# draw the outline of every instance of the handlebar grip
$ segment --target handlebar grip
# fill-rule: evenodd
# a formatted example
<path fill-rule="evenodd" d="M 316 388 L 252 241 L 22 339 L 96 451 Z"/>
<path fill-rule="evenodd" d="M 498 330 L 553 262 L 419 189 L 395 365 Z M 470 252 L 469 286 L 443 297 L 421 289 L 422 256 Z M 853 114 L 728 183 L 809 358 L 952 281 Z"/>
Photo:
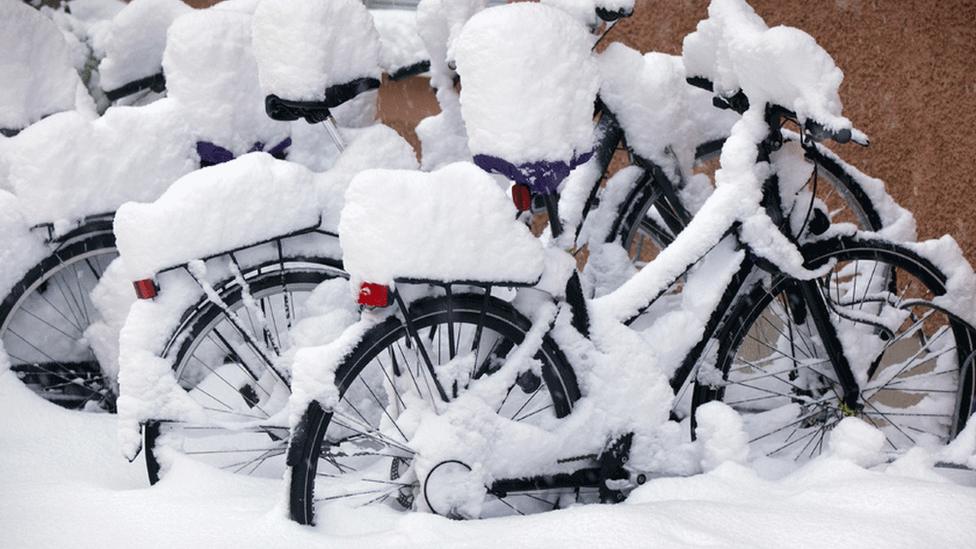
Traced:
<path fill-rule="evenodd" d="M 623 8 L 616 10 L 612 10 L 601 7 L 596 7 L 596 13 L 597 17 L 605 22 L 610 23 L 622 18 L 631 16 L 634 11 Z"/>
<path fill-rule="evenodd" d="M 837 131 L 829 130 L 814 120 L 807 120 L 804 126 L 808 133 L 815 141 L 819 142 L 830 139 L 840 144 L 844 144 L 849 143 L 852 137 L 852 132 L 848 127 Z"/>
<path fill-rule="evenodd" d="M 714 87 L 712 82 L 706 78 L 699 76 L 686 77 L 686 82 L 691 85 L 699 88 L 709 92 L 714 92 Z"/>

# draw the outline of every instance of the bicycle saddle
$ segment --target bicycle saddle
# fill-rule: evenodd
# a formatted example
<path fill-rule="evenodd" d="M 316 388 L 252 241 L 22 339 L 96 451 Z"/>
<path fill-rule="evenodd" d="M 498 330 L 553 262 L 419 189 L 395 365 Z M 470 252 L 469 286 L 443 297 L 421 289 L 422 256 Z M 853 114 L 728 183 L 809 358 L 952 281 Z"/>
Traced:
<path fill-rule="evenodd" d="M 355 79 L 345 83 L 331 86 L 325 89 L 324 98 L 319 101 L 301 101 L 284 99 L 274 94 L 269 94 L 265 100 L 265 110 L 270 118 L 281 121 L 292 121 L 301 118 L 312 124 L 326 120 L 330 114 L 330 110 L 348 101 L 365 92 L 380 87 L 380 81 L 376 78 L 364 77 Z"/>

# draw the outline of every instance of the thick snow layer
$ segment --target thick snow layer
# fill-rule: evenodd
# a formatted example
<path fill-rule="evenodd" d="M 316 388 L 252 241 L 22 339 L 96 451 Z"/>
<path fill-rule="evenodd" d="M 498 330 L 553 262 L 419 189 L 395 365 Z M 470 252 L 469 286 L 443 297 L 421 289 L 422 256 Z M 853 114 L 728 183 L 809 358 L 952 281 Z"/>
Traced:
<path fill-rule="evenodd" d="M 454 81 L 456 74 L 448 63 L 448 53 L 465 22 L 473 15 L 485 7 L 485 0 L 422 0 L 416 8 L 417 30 L 429 55 L 431 80 L 441 112 L 422 120 L 415 129 L 422 146 L 422 165 L 425 170 L 432 170 L 450 163 L 470 159 L 471 155 L 467 142 L 467 135 L 461 114 L 459 97 Z"/>
<path fill-rule="evenodd" d="M 89 22 L 109 20 L 120 12 L 126 5 L 120 0 L 70 0 L 71 14 L 76 18 L 83 21 Z"/>
<path fill-rule="evenodd" d="M 946 294 L 934 298 L 935 304 L 942 307 L 963 319 L 971 326 L 976 326 L 976 273 L 954 238 L 949 235 L 945 235 L 939 238 L 915 243 L 905 243 L 904 245 L 930 261 L 948 277 L 945 283 Z"/>
<path fill-rule="evenodd" d="M 432 85 L 437 88 L 453 86 L 453 70 L 449 68 L 448 57 L 454 43 L 465 23 L 476 13 L 484 9 L 486 0 L 421 0 L 418 4 L 416 12 L 417 30 L 430 56 L 432 79 Z M 438 83 L 437 78 L 447 79 Z"/>
<path fill-rule="evenodd" d="M 676 177 L 680 173 L 690 173 L 695 157 L 695 149 L 700 144 L 727 136 L 732 125 L 739 118 L 732 112 L 713 108 L 711 94 L 686 84 L 685 71 L 680 57 L 653 52 L 642 55 L 637 51 L 619 43 L 612 43 L 598 58 L 601 77 L 600 98 L 614 115 L 625 132 L 627 144 L 638 155 L 669 171 Z M 680 165 L 674 167 L 675 157 Z"/>
<path fill-rule="evenodd" d="M 92 322 L 84 332 L 85 338 L 94 352 L 102 370 L 113 385 L 117 395 L 118 390 L 119 354 L 119 334 L 131 306 L 137 300 L 124 264 L 120 258 L 116 258 L 108 267 L 91 293 L 91 299 L 98 313 L 92 315 Z"/>
<path fill-rule="evenodd" d="M 839 422 L 831 431 L 828 443 L 828 450 L 833 457 L 846 459 L 865 467 L 876 465 L 884 460 L 885 437 L 884 433 L 875 427 L 858 418 L 848 417 Z"/>
<path fill-rule="evenodd" d="M 357 0 L 331 0 L 327 3 L 316 0 L 264 0 L 254 14 L 254 52 L 259 64 L 261 87 L 265 94 L 274 94 L 289 100 L 322 100 L 327 87 L 346 83 L 359 78 L 368 77 L 378 78 L 381 52 L 380 39 L 368 10 Z"/>
<path fill-rule="evenodd" d="M 288 234 L 296 228 L 317 226 L 319 219 L 319 209 L 315 199 L 312 173 L 297 164 L 275 159 L 266 153 L 251 153 L 232 161 L 193 172 L 180 179 L 152 204 L 129 202 L 119 208 L 115 220 L 118 248 L 125 262 L 131 280 L 149 278 L 162 268 L 178 265 L 192 258 L 203 257 L 227 249 L 233 249 L 265 240 L 268 236 Z"/>
<path fill-rule="evenodd" d="M 463 29 L 453 47 L 458 71 L 462 78 L 461 111 L 468 131 L 471 153 L 498 157 L 514 164 L 538 161 L 568 161 L 591 150 L 593 143 L 593 108 L 599 83 L 598 70 L 591 54 L 592 39 L 583 27 L 569 15 L 557 9 L 533 3 L 518 3 L 486 9 L 473 16 Z"/>
<path fill-rule="evenodd" d="M 179 101 L 196 140 L 213 142 L 238 155 L 249 152 L 257 141 L 270 146 L 282 141 L 288 134 L 288 124 L 271 120 L 264 111 L 264 97 L 258 84 L 258 68 L 252 53 L 251 16 L 238 11 L 209 9 L 192 12 L 174 21 L 167 34 L 167 45 L 163 59 L 169 96 Z"/>
<path fill-rule="evenodd" d="M 398 70 L 428 60 L 428 55 L 417 29 L 417 16 L 415 10 L 395 9 L 376 9 L 370 11 L 374 25 L 379 35 L 381 43 L 381 65 L 386 72 L 392 74 Z"/>
<path fill-rule="evenodd" d="M 853 543 L 865 549 L 920 546 L 967 547 L 976 534 L 972 513 L 976 505 L 976 488 L 949 482 L 940 477 L 912 477 L 890 471 L 866 470 L 846 460 L 825 459 L 812 462 L 786 477 L 769 480 L 759 471 L 728 463 L 705 475 L 654 479 L 633 493 L 624 505 L 583 505 L 537 515 L 461 522 L 429 514 L 398 512 L 386 506 L 369 506 L 321 520 L 315 528 L 299 527 L 286 519 L 282 507 L 283 482 L 276 479 L 251 479 L 208 468 L 185 458 L 177 459 L 159 485 L 148 487 L 142 459 L 128 464 L 118 453 L 114 416 L 68 412 L 40 400 L 4 370 L 0 360 L 0 448 L 0 523 L 0 545 L 7 547 L 145 547 L 149 530 L 152 545 L 193 547 L 209 540 L 214 546 L 325 546 L 343 548 L 517 547 L 521 546 L 575 548 L 600 546 L 682 548 L 697 546 L 775 548 L 788 547 L 831 547 Z M 915 464 L 914 472 L 939 475 L 928 466 Z M 61 516 L 58 529 L 49 527 L 51 516 Z M 92 543 L 79 532 L 100 532 Z"/>
<path fill-rule="evenodd" d="M 730 95 L 741 89 L 753 104 L 762 105 L 769 103 L 780 105 L 793 111 L 802 120 L 813 119 L 833 130 L 851 128 L 851 122 L 841 115 L 842 107 L 838 91 L 844 75 L 830 56 L 810 35 L 798 29 L 784 26 L 768 28 L 765 23 L 744 0 L 713 0 L 708 8 L 709 17 L 700 22 L 696 30 L 684 38 L 683 57 L 688 76 L 701 76 L 712 81 L 718 94 Z"/>
<path fill-rule="evenodd" d="M 743 420 L 735 410 L 725 404 L 718 401 L 713 401 L 706 404 L 697 409 L 696 414 L 697 423 L 696 430 L 696 439 L 702 447 L 701 467 L 705 471 L 710 471 L 722 464 L 729 461 L 743 464 L 748 456 L 748 437 L 743 427 Z"/>
<path fill-rule="evenodd" d="M 315 180 L 316 192 L 318 203 L 322 213 L 322 227 L 334 234 L 338 229 L 347 187 L 355 175 L 364 170 L 377 168 L 411 170 L 419 168 L 414 150 L 397 132 L 385 125 L 377 124 L 369 127 L 355 130 L 347 129 L 343 132 L 347 140 L 346 148 L 327 171 L 317 174 Z"/>
<path fill-rule="evenodd" d="M 0 248 L 0 295 L 6 296 L 11 288 L 19 281 L 30 268 L 50 253 L 48 247 L 43 244 L 46 234 L 30 230 L 30 224 L 24 216 L 17 198 L 7 191 L 0 189 L 0 235 L 3 235 L 3 244 Z"/>
<path fill-rule="evenodd" d="M 135 0 L 130 3 L 112 19 L 102 47 L 105 55 L 99 63 L 100 85 L 104 90 L 114 90 L 130 82 L 157 74 L 162 71 L 162 58 L 166 43 L 167 29 L 178 16 L 189 12 L 192 9 L 180 0 Z"/>
<path fill-rule="evenodd" d="M 110 109 L 103 117 L 93 120 L 76 112 L 60 113 L 30 127 L 15 138 L 16 147 L 7 147 L 11 187 L 20 200 L 26 216 L 32 224 L 72 220 L 88 215 L 112 212 L 126 200 L 146 200 L 154 198 L 174 180 L 197 166 L 195 154 L 184 119 L 171 101 L 162 101 L 143 107 L 121 107 Z"/>
<path fill-rule="evenodd" d="M 84 87 L 74 68 L 68 47 L 62 34 L 52 21 L 30 6 L 18 0 L 2 0 L 0 6 L 0 75 L 0 129 L 21 129 L 51 114 L 75 108 L 78 92 L 84 93 Z"/>
<path fill-rule="evenodd" d="M 356 289 L 361 281 L 390 285 L 397 278 L 449 281 L 469 281 L 533 283 L 541 277 L 543 266 L 542 247 L 525 226 L 515 221 L 515 211 L 511 202 L 492 177 L 470 163 L 455 163 L 430 173 L 393 170 L 371 170 L 360 173 L 350 183 L 339 225 L 339 231 L 345 266 L 351 275 Z"/>
<path fill-rule="evenodd" d="M 125 203 L 116 214 L 115 229 L 120 253 L 124 257 L 131 281 L 147 278 L 162 269 L 319 225 L 329 232 L 336 232 L 346 186 L 353 175 L 365 169 L 379 167 L 409 169 L 417 168 L 412 148 L 389 127 L 377 125 L 359 130 L 346 130 L 347 146 L 328 171 L 316 173 L 297 163 L 278 160 L 264 153 L 248 154 L 229 162 L 190 173 L 176 181 L 154 203 Z"/>
<path fill-rule="evenodd" d="M 208 141 L 239 155 L 250 151 L 259 143 L 271 147 L 287 137 L 290 125 L 268 119 L 263 108 L 263 96 L 258 88 L 256 63 L 250 52 L 250 15 L 233 11 L 209 9 L 188 13 L 172 24 L 163 61 L 168 79 L 169 97 L 143 107 L 114 107 L 98 120 L 72 111 L 44 119 L 3 144 L 3 153 L 9 174 L 7 184 L 23 202 L 24 211 L 30 223 L 61 222 L 113 211 L 126 200 L 145 201 L 156 199 L 169 184 L 200 165 L 195 146 L 198 141 Z"/>

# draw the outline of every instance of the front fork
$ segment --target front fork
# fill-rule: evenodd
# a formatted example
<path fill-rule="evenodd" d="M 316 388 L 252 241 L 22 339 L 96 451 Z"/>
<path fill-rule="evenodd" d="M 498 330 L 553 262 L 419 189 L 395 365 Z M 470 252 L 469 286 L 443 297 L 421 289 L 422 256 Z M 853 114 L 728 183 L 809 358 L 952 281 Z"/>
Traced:
<path fill-rule="evenodd" d="M 858 410 L 861 406 L 858 399 L 860 390 L 842 345 L 837 335 L 836 329 L 830 318 L 830 314 L 823 294 L 817 280 L 796 281 L 796 288 L 806 306 L 807 318 L 812 319 L 819 335 L 823 346 L 843 391 L 842 398 L 842 409 L 847 413 L 852 413 Z"/>

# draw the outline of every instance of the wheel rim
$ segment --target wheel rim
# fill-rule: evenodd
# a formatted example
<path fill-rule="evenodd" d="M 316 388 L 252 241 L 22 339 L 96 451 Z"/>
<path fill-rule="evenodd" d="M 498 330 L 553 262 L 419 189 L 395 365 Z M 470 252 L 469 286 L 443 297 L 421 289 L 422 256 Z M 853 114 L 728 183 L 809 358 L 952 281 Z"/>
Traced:
<path fill-rule="evenodd" d="M 217 306 L 209 302 L 196 310 L 195 318 L 184 323 L 190 334 L 177 334 L 169 347 L 175 355 L 174 372 L 177 382 L 208 413 L 208 421 L 200 424 L 181 422 L 159 422 L 157 430 L 147 431 L 147 463 L 152 481 L 158 480 L 159 459 L 166 450 L 173 450 L 219 469 L 241 474 L 279 478 L 284 469 L 284 454 L 287 448 L 289 431 L 285 409 L 290 392 L 289 386 L 276 376 L 260 354 L 246 344 L 244 338 Z M 304 302 L 322 281 L 342 277 L 341 271 L 301 269 L 267 273 L 249 280 L 248 291 L 243 293 L 237 283 L 223 293 L 229 309 L 238 316 L 251 337 L 261 345 L 263 353 L 275 361 L 291 347 L 288 330 L 305 317 Z"/>
<path fill-rule="evenodd" d="M 854 415 L 877 427 L 885 436 L 885 452 L 898 455 L 913 446 L 946 444 L 960 429 L 967 413 L 957 408 L 966 389 L 961 377 L 972 357 L 974 330 L 931 302 L 945 291 L 936 272 L 893 250 L 881 252 L 862 248 L 830 255 L 838 261 L 830 273 L 820 281 L 821 294 L 828 300 L 831 315 L 860 386 L 859 409 L 851 410 L 841 403 L 842 392 L 811 321 L 803 321 L 802 306 L 791 295 L 790 282 L 782 279 L 766 292 L 731 337 L 734 351 L 720 368 L 724 386 L 712 394 L 743 413 L 754 454 L 798 460 L 811 458 L 822 452 L 831 429 L 846 416 Z"/>
<path fill-rule="evenodd" d="M 63 257 L 57 253 L 47 260 L 54 264 L 29 283 L 8 309 L 0 325 L 0 338 L 11 362 L 11 368 L 26 385 L 43 398 L 66 408 L 75 409 L 114 411 L 115 397 L 112 381 L 105 377 L 94 353 L 85 338 L 85 331 L 99 316 L 91 298 L 91 293 L 109 265 L 119 255 L 113 246 L 106 246 Z"/>
<path fill-rule="evenodd" d="M 432 498 L 429 485 L 420 482 L 413 467 L 414 451 L 410 446 L 412 423 L 424 411 L 430 412 L 439 406 L 438 392 L 420 352 L 404 325 L 399 324 L 336 372 L 341 396 L 338 405 L 324 413 L 320 408 L 305 419 L 312 433 L 310 469 L 301 488 L 307 510 L 293 509 L 295 518 L 341 514 L 345 508 L 374 504 L 390 504 L 399 508 L 411 508 Z M 465 388 L 490 378 L 498 364 L 521 342 L 526 327 L 516 327 L 507 319 L 487 313 L 483 320 L 477 307 L 456 306 L 452 311 L 454 359 L 443 313 L 424 315 L 412 319 L 437 373 L 447 373 L 445 366 L 454 366 L 457 373 L 446 385 L 453 398 L 455 386 L 463 394 Z M 521 377 L 495 405 L 497 414 L 515 421 L 544 423 L 568 412 L 571 405 L 564 379 L 547 365 L 541 375 Z M 477 517 L 520 514 L 553 509 L 581 497 L 596 495 L 568 490 L 555 490 L 547 492 L 512 494 L 502 498 L 487 494 Z M 463 510 L 442 508 L 435 511 L 457 518 L 474 518 Z M 471 467 L 459 461 L 449 460 L 440 464 L 455 463 L 462 468 Z M 554 360 L 543 351 L 546 365 Z M 477 324 L 485 321 L 479 336 Z"/>

